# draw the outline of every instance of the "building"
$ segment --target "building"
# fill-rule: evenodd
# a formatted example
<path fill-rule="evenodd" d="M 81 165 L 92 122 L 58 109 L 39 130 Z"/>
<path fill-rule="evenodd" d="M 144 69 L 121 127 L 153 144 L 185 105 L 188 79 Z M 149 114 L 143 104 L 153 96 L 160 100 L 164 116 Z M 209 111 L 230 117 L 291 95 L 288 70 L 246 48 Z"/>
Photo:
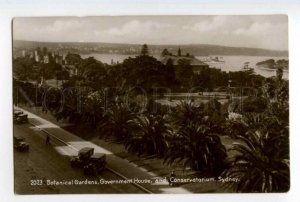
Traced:
<path fill-rule="evenodd" d="M 26 57 L 26 51 L 24 50 L 22 50 L 22 56 L 23 58 Z"/>
<path fill-rule="evenodd" d="M 188 61 L 189 63 L 192 67 L 194 73 L 200 73 L 201 71 L 201 70 L 209 68 L 209 65 L 196 58 L 193 56 L 188 56 L 190 55 L 185 56 L 167 55 L 161 57 L 161 61 L 165 66 L 169 60 L 171 60 L 174 66 L 178 66 L 179 61 L 182 60 Z"/>
<path fill-rule="evenodd" d="M 29 56 L 32 60 L 34 57 L 34 52 L 30 52 Z"/>
<path fill-rule="evenodd" d="M 44 62 L 45 64 L 49 63 L 49 57 L 50 56 L 46 55 L 44 57 Z"/>
<path fill-rule="evenodd" d="M 40 62 L 40 58 L 39 53 L 36 49 L 34 52 L 34 58 L 36 62 Z"/>
<path fill-rule="evenodd" d="M 40 62 L 40 58 L 39 55 L 35 55 L 35 60 L 36 62 Z"/>

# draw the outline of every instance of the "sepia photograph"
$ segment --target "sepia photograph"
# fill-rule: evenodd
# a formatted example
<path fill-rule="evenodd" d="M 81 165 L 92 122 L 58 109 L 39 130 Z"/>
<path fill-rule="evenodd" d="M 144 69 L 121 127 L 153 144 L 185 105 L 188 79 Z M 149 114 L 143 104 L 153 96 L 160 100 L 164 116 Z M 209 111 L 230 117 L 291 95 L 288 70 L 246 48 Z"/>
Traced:
<path fill-rule="evenodd" d="M 12 18 L 12 65 L 13 133 L 11 137 L 13 143 L 14 193 L 18 195 L 65 194 L 188 194 L 211 193 L 287 193 L 290 187 L 289 60 L 289 28 L 287 15 L 140 15 L 76 17 L 72 16 L 16 17 Z"/>

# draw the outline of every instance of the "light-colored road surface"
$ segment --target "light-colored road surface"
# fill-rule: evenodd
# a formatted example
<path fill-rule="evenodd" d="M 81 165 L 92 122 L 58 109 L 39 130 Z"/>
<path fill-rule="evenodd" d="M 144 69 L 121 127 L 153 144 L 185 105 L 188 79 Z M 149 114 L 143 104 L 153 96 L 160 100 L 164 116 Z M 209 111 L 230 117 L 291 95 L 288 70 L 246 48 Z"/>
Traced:
<path fill-rule="evenodd" d="M 96 185 L 58 185 L 54 186 L 46 184 L 48 180 L 64 181 L 75 180 L 83 181 L 87 179 L 91 181 L 102 179 L 109 180 L 116 180 L 121 179 L 120 177 L 107 170 L 103 171 L 98 177 L 88 177 L 84 175 L 81 169 L 75 169 L 70 166 L 70 155 L 63 155 L 63 151 L 69 154 L 73 151 L 58 141 L 51 139 L 51 145 L 45 145 L 46 134 L 38 129 L 34 128 L 30 124 L 14 125 L 14 134 L 16 135 L 25 137 L 30 146 L 29 152 L 19 152 L 14 149 L 14 170 L 15 194 L 50 194 L 65 193 L 63 194 L 72 193 L 144 193 L 144 192 L 131 184 Z M 40 182 L 36 180 L 43 180 L 43 185 L 32 185 Z"/>

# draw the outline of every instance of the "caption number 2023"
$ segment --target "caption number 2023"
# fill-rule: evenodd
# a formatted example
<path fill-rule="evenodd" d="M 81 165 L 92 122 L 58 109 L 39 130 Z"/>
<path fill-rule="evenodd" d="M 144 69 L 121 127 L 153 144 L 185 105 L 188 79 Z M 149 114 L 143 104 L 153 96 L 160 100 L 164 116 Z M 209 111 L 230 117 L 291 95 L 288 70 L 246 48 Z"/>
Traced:
<path fill-rule="evenodd" d="M 30 180 L 30 185 L 32 186 L 36 186 L 43 185 L 43 180 Z"/>

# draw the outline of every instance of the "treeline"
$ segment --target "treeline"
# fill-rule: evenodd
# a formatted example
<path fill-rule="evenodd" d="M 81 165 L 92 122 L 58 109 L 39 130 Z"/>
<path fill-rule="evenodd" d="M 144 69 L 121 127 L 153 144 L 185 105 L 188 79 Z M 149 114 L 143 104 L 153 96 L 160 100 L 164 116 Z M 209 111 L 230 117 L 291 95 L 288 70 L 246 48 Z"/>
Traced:
<path fill-rule="evenodd" d="M 31 81 L 40 82 L 42 78 L 47 79 L 68 80 L 70 75 L 68 71 L 61 66 L 63 65 L 58 64 L 53 61 L 51 61 L 48 63 L 37 62 L 33 59 L 35 58 L 25 57 L 20 57 L 13 60 L 13 75 L 19 79 L 22 80 L 27 81 Z"/>
<path fill-rule="evenodd" d="M 147 93 L 151 93 L 154 88 L 165 88 L 170 89 L 174 92 L 188 92 L 191 88 L 198 87 L 206 91 L 212 91 L 217 88 L 226 87 L 258 87 L 262 85 L 264 77 L 254 74 L 253 70 L 233 72 L 226 72 L 213 68 L 203 68 L 200 72 L 194 73 L 193 69 L 188 60 L 181 59 L 177 65 L 173 65 L 172 60 L 168 61 L 166 65 L 163 64 L 155 58 L 147 54 L 125 59 L 122 63 L 111 65 L 106 64 L 91 57 L 83 60 L 80 55 L 69 53 L 66 57 L 67 64 L 72 66 L 78 70 L 77 75 L 70 75 L 67 69 L 61 65 L 51 62 L 47 64 L 41 63 L 37 63 L 32 59 L 28 57 L 22 58 L 18 58 L 13 61 L 13 71 L 15 76 L 21 80 L 40 81 L 42 77 L 46 79 L 69 80 L 68 85 L 72 86 L 81 85 L 85 85 L 91 87 L 96 90 L 106 87 L 123 87 L 130 88 L 138 86 L 143 88 Z"/>
<path fill-rule="evenodd" d="M 257 99 L 244 101 L 243 106 L 248 102 L 248 107 L 242 112 L 235 107 L 236 101 L 223 106 L 215 98 L 206 104 L 198 104 L 192 101 L 183 101 L 175 107 L 160 105 L 150 98 L 144 98 L 139 95 L 125 93 L 121 89 L 108 93 L 103 90 L 95 90 L 86 86 L 54 88 L 48 87 L 37 87 L 30 83 L 14 81 L 14 104 L 39 104 L 44 111 L 49 111 L 59 120 L 64 120 L 74 124 L 74 127 L 85 127 L 85 131 L 92 131 L 96 135 L 108 141 L 112 141 L 123 144 L 128 151 L 141 156 L 155 156 L 159 158 L 163 158 L 165 163 L 171 165 L 180 163 L 185 168 L 191 168 L 203 176 L 218 176 L 238 178 L 240 182 L 225 184 L 240 192 L 286 192 L 289 188 L 289 120 L 288 87 L 286 81 L 272 78 L 265 81 L 262 93 Z M 228 136 L 237 141 L 229 151 L 224 144 L 221 140 L 222 136 Z"/>

